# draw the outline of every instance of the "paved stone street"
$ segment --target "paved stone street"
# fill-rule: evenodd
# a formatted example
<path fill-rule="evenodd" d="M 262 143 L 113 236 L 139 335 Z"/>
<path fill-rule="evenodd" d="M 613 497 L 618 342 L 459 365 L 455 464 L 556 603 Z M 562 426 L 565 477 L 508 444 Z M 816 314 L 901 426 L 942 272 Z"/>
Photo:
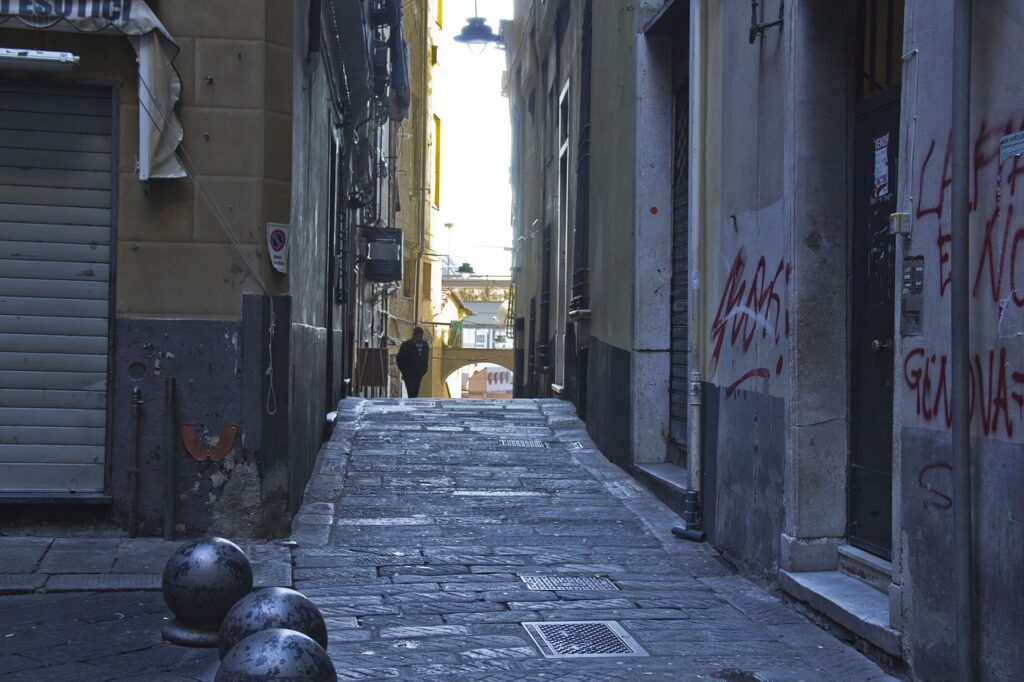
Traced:
<path fill-rule="evenodd" d="M 643 679 L 802 680 L 887 680 L 879 668 L 750 582 L 732 574 L 709 547 L 676 539 L 669 531 L 680 519 L 596 450 L 568 404 L 557 401 L 388 401 L 349 403 L 330 444 L 324 448 L 293 537 L 301 543 L 294 560 L 295 587 L 317 601 L 331 625 L 330 651 L 342 679 L 631 680 Z M 617 621 L 650 656 L 564 659 L 544 659 L 521 622 Z M 522 576 L 609 578 L 612 584 L 588 591 L 528 590 Z"/>
<path fill-rule="evenodd" d="M 411 679 L 466 680 L 836 680 L 849 681 L 890 679 L 877 666 L 727 567 L 708 546 L 684 542 L 669 532 L 680 519 L 595 449 L 568 405 L 557 401 L 346 401 L 332 440 L 323 447 L 302 508 L 295 521 L 292 577 L 296 588 L 314 599 L 329 622 L 331 654 L 342 680 Z M 51 592 L 47 581 L 42 592 L 0 597 L 0 678 L 7 680 L 212 680 L 218 665 L 215 651 L 182 649 L 162 642 L 158 633 L 168 614 L 159 592 Z M 616 621 L 647 656 L 561 659 L 545 659 L 522 622 Z M 100 551 L 69 558 L 46 553 L 84 544 L 50 542 L 31 567 L 27 558 L 7 572 L 29 577 L 48 565 L 82 560 L 104 574 L 116 572 L 118 561 L 108 566 Z M 550 584 L 531 591 L 523 577 L 607 579 L 582 591 Z M 42 550 L 29 542 L 17 553 L 11 539 L 9 558 Z M 128 559 L 123 566 L 151 567 L 162 559 Z"/>

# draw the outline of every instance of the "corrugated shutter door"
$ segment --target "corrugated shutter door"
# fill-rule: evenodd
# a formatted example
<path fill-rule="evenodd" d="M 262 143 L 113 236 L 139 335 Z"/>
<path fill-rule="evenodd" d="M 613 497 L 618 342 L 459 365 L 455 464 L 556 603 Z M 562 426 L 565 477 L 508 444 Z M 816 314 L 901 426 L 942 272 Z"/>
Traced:
<path fill-rule="evenodd" d="M 687 89 L 682 89 L 676 96 L 673 190 L 673 234 L 672 257 L 673 265 L 671 307 L 671 336 L 670 429 L 671 439 L 681 456 L 687 440 L 688 376 L 687 348 L 688 344 L 688 167 L 688 110 Z"/>
<path fill-rule="evenodd" d="M 42 494 L 95 493 L 103 491 L 105 464 L 112 179 L 112 90 L 64 84 L 43 85 L 0 80 L 0 494 Z"/>

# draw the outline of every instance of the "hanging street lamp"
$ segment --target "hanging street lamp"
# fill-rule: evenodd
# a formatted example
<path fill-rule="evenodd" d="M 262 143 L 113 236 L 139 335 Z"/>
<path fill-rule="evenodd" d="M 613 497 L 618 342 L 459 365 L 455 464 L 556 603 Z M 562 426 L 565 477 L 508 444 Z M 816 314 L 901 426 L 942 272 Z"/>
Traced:
<path fill-rule="evenodd" d="M 494 43 L 498 48 L 503 48 L 504 44 L 500 35 L 496 34 L 486 22 L 485 18 L 479 16 L 476 0 L 474 0 L 474 13 L 478 16 L 468 17 L 466 25 L 454 39 L 457 42 L 467 44 L 472 51 L 474 46 L 481 46 L 477 54 L 482 53 L 488 43 Z"/>

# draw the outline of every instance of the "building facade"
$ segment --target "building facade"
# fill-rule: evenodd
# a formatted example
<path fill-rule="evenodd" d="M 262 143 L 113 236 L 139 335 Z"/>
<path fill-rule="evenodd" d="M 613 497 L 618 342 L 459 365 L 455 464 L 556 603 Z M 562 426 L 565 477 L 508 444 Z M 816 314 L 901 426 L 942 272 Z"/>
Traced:
<path fill-rule="evenodd" d="M 515 189 L 517 349 L 528 369 L 516 387 L 522 395 L 560 394 L 574 401 L 601 449 L 679 507 L 698 499 L 703 530 L 725 557 L 772 582 L 883 658 L 905 663 L 916 679 L 961 679 L 959 660 L 974 661 L 981 679 L 1012 679 L 1024 671 L 1019 642 L 1024 628 L 1008 604 L 1024 576 L 1024 536 L 1020 532 L 1024 403 L 1024 299 L 1016 295 L 1024 254 L 1018 199 L 1024 110 L 1012 47 L 1024 37 L 1024 16 L 1018 2 L 970 3 L 973 23 L 968 120 L 953 125 L 954 3 L 701 0 L 560 3 L 520 1 L 509 36 L 510 104 L 516 138 Z M 954 493 L 953 397 L 956 390 L 969 401 L 973 504 Z M 969 212 L 969 269 L 965 285 L 952 281 L 953 195 L 965 187 Z M 954 388 L 952 340 L 959 327 L 970 339 L 966 384 Z M 953 531 L 959 504 L 973 517 L 973 544 Z M 960 286 L 968 287 L 969 314 L 951 317 L 949 303 Z M 958 176 L 951 149 L 967 135 L 968 164 Z M 958 610 L 955 596 L 973 592 L 977 605 Z M 977 569 L 968 580 L 958 556 Z"/>
<path fill-rule="evenodd" d="M 0 4 L 0 46 L 24 54 L 5 57 L 0 75 L 0 245 L 0 494 L 4 503 L 38 502 L 110 505 L 116 520 L 134 534 L 188 535 L 210 531 L 237 537 L 286 534 L 323 436 L 326 416 L 341 397 L 357 392 L 359 348 L 386 345 L 387 290 L 398 286 L 373 273 L 372 246 L 394 224 L 396 193 L 389 184 L 395 133 L 409 114 L 409 73 L 399 4 L 334 0 L 237 3 L 107 2 Z M 46 61 L 54 53 L 71 53 L 78 61 L 70 70 Z"/>

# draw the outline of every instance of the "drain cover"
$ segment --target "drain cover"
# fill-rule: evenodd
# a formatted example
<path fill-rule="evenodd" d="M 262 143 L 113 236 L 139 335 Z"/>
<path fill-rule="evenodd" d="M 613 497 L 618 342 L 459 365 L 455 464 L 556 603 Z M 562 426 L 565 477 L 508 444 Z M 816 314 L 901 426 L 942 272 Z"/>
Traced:
<path fill-rule="evenodd" d="M 543 448 L 548 447 L 548 444 L 542 441 L 534 439 L 506 439 L 504 438 L 499 440 L 503 447 L 520 448 Z"/>
<path fill-rule="evenodd" d="M 566 622 L 526 622 L 522 624 L 545 658 L 619 657 L 633 657 L 648 656 L 647 652 L 615 621 L 570 621 Z"/>
<path fill-rule="evenodd" d="M 521 579 L 529 590 L 570 591 L 587 591 L 591 590 L 598 591 L 616 590 L 620 589 L 609 579 L 600 577 L 549 576 L 523 575 Z"/>

